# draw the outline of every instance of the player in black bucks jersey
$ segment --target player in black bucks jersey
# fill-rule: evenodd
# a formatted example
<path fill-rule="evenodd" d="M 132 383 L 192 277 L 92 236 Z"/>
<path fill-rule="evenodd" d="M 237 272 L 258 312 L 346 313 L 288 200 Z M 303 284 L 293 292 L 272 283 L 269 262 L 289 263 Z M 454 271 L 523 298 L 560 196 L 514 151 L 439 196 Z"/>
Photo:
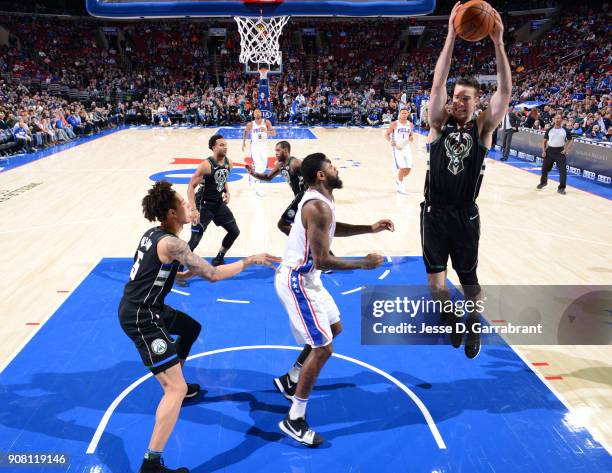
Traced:
<path fill-rule="evenodd" d="M 151 221 L 159 220 L 162 225 L 150 229 L 141 237 L 134 259 L 134 263 L 119 306 L 119 318 L 122 329 L 132 339 L 145 365 L 155 376 L 162 386 L 164 393 L 156 412 L 154 429 L 140 471 L 141 473 L 188 472 L 187 468 L 169 469 L 162 464 L 161 455 L 178 417 L 182 402 L 188 396 L 195 396 L 199 390 L 199 385 L 187 385 L 183 376 L 182 367 L 201 330 L 200 324 L 188 315 L 165 305 L 164 300 L 172 287 L 179 263 L 185 265 L 190 272 L 212 282 L 230 278 L 253 264 L 268 265 L 281 260 L 266 254 L 255 255 L 228 265 L 213 267 L 204 260 L 192 253 L 187 243 L 177 237 L 184 225 L 189 223 L 189 205 L 167 182 L 157 182 L 149 191 L 142 201 L 144 216 Z"/>
<path fill-rule="evenodd" d="M 488 108 L 475 119 L 474 114 L 479 98 L 480 87 L 477 81 L 471 78 L 458 79 L 455 83 L 450 106 L 447 110 L 447 91 L 446 87 L 456 35 L 452 24 L 461 3 L 457 2 L 453 9 L 449 21 L 449 29 L 445 44 L 436 65 L 429 104 L 430 146 L 428 168 L 425 185 L 425 200 L 421 205 L 421 236 L 424 260 L 428 276 L 428 283 L 435 297 L 441 299 L 449 298 L 446 283 L 447 261 L 449 256 L 463 288 L 466 299 L 477 300 L 481 294 L 477 276 L 478 248 L 480 230 L 479 213 L 476 201 L 484 171 L 484 159 L 491 145 L 493 132 L 504 116 L 511 96 L 511 73 L 503 42 L 503 26 L 500 16 L 496 13 L 495 26 L 490 35 L 495 50 L 497 67 L 497 90 L 491 98 Z M 448 317 L 454 329 L 450 339 L 454 347 L 459 347 L 462 340 L 462 326 L 466 327 L 465 353 L 471 359 L 480 352 L 479 314 L 472 310 L 464 325 L 459 317 Z"/>
<path fill-rule="evenodd" d="M 209 149 L 213 152 L 213 156 L 209 157 L 200 164 L 193 175 L 189 184 L 187 194 L 191 208 L 192 235 L 189 242 L 189 246 L 193 252 L 202 238 L 205 231 L 211 221 L 225 229 L 227 233 L 222 242 L 220 250 L 212 262 L 213 266 L 224 264 L 224 256 L 239 236 L 240 232 L 233 214 L 227 205 L 230 200 L 230 195 L 227 180 L 232 168 L 231 163 L 227 157 L 227 144 L 222 135 L 216 134 L 209 139 Z"/>
<path fill-rule="evenodd" d="M 248 165 L 244 166 L 248 173 L 257 179 L 265 181 L 271 181 L 274 177 L 280 173 L 289 185 L 294 193 L 294 198 L 281 217 L 277 225 L 280 230 L 287 235 L 289 235 L 295 216 L 299 204 L 303 196 L 305 188 L 301 172 L 301 160 L 289 155 L 291 151 L 290 143 L 286 141 L 281 141 L 276 144 L 275 153 L 277 161 L 269 173 L 259 173 L 255 172 L 253 166 Z"/>

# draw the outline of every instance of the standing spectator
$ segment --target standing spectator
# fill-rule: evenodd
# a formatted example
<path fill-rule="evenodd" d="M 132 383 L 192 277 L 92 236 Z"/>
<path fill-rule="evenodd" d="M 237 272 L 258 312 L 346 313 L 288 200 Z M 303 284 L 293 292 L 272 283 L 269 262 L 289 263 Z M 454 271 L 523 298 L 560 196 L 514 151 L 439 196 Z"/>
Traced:
<path fill-rule="evenodd" d="M 514 113 L 514 107 L 510 105 L 506 114 L 505 115 L 500 127 L 502 134 L 502 156 L 501 161 L 507 161 L 511 147 L 513 133 L 518 132 L 519 119 Z"/>

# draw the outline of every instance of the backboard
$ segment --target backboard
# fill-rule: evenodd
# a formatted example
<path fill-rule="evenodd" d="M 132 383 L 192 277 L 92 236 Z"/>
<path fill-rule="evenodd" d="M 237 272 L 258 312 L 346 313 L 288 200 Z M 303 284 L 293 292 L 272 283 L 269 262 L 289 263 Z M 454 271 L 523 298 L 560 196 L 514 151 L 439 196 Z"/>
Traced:
<path fill-rule="evenodd" d="M 436 0 L 171 0 L 86 0 L 87 11 L 94 16 L 112 18 L 160 18 L 183 17 L 213 17 L 254 16 L 274 17 L 279 16 L 358 17 L 397 17 L 423 15 L 433 12 Z"/>

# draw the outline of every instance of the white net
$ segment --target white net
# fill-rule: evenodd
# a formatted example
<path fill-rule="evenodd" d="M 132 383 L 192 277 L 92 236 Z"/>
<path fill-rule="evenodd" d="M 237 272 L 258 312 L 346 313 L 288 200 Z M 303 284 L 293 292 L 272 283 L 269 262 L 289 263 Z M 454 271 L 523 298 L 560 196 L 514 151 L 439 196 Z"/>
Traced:
<path fill-rule="evenodd" d="M 282 55 L 280 48 L 279 39 L 283 29 L 289 18 L 288 16 L 267 18 L 259 17 L 233 17 L 237 23 L 241 39 L 241 44 L 240 63 L 246 63 L 249 61 L 256 63 L 281 64 L 282 60 Z"/>

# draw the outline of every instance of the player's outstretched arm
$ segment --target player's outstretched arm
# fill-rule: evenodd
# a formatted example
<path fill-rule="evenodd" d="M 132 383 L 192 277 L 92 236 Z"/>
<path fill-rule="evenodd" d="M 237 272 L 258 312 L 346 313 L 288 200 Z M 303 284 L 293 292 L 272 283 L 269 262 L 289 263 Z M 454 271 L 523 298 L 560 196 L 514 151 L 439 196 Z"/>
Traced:
<path fill-rule="evenodd" d="M 394 225 L 392 221 L 387 219 L 383 219 L 371 225 L 355 225 L 339 222 L 336 223 L 336 228 L 334 236 L 345 237 L 371 233 L 377 233 L 386 230 L 393 232 L 394 230 Z"/>
<path fill-rule="evenodd" d="M 215 282 L 230 278 L 238 274 L 248 267 L 254 264 L 271 267 L 274 262 L 279 263 L 282 259 L 270 255 L 266 253 L 250 256 L 230 264 L 213 267 L 205 260 L 199 257 L 192 252 L 186 242 L 177 237 L 166 237 L 158 244 L 158 253 L 160 261 L 168 263 L 174 261 L 178 261 L 187 267 L 190 273 L 197 275 L 210 282 Z"/>
<path fill-rule="evenodd" d="M 428 116 L 430 127 L 436 131 L 439 131 L 448 117 L 448 113 L 445 108 L 448 97 L 446 85 L 450 68 L 456 35 L 453 24 L 454 19 L 461 4 L 458 1 L 454 6 L 449 18 L 448 27 L 448 32 L 444 46 L 435 67 L 429 104 L 429 114 Z"/>
<path fill-rule="evenodd" d="M 277 161 L 269 173 L 258 173 L 254 171 L 254 166 L 247 164 L 245 165 L 245 169 L 249 174 L 257 179 L 265 181 L 270 181 L 280 173 L 280 166 Z"/>
<path fill-rule="evenodd" d="M 336 257 L 330 254 L 329 241 L 329 230 L 332 220 L 332 214 L 329 206 L 322 202 L 317 200 L 313 200 L 306 203 L 302 210 L 302 214 L 306 227 L 307 235 L 314 264 L 316 269 L 325 270 L 332 269 L 339 270 L 362 269 L 373 269 L 381 265 L 384 260 L 383 255 L 373 254 L 368 254 L 365 258 L 355 259 L 345 259 Z"/>
<path fill-rule="evenodd" d="M 497 89 L 491 98 L 489 106 L 483 113 L 479 115 L 479 128 L 482 134 L 492 134 L 493 130 L 498 126 L 506 114 L 511 97 L 512 91 L 512 87 L 511 70 L 504 46 L 503 37 L 504 27 L 499 13 L 495 12 L 496 16 L 494 30 L 489 34 L 494 44 L 496 56 L 497 70 Z M 485 140 L 485 146 L 490 147 L 490 138 L 488 135 Z"/>

